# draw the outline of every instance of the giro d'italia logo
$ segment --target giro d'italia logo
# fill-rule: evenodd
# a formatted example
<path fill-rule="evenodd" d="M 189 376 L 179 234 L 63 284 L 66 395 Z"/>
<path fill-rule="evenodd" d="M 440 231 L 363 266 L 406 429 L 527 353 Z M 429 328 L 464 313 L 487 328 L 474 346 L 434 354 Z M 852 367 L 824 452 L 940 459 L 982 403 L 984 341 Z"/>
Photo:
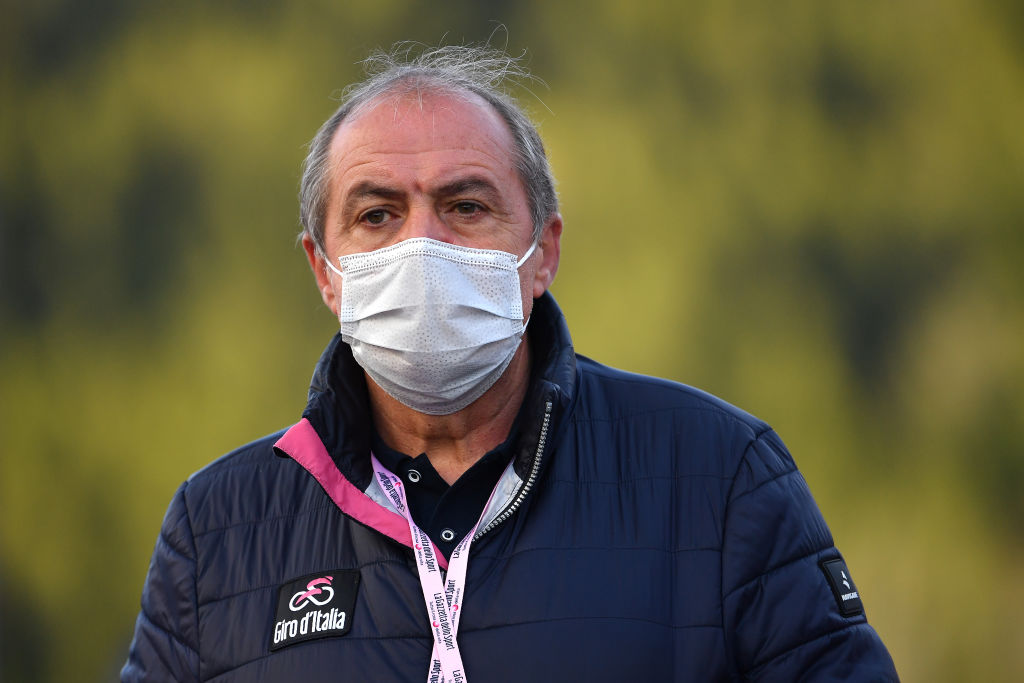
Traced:
<path fill-rule="evenodd" d="M 288 606 L 291 611 L 300 611 L 306 607 L 311 603 L 319 606 L 323 606 L 330 602 L 334 595 L 334 591 L 330 584 L 333 580 L 332 575 L 323 577 L 316 578 L 307 583 L 305 590 L 297 592 L 292 596 Z"/>
<path fill-rule="evenodd" d="M 346 635 L 351 629 L 360 575 L 358 570 L 333 570 L 293 579 L 278 588 L 275 617 L 270 636 L 269 649 L 273 651 L 295 643 L 322 638 Z"/>

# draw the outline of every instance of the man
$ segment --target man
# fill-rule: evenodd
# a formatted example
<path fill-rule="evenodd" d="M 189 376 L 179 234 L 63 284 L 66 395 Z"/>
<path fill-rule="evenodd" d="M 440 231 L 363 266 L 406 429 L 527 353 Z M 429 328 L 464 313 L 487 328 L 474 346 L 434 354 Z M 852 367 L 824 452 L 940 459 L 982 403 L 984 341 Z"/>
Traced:
<path fill-rule="evenodd" d="M 428 51 L 408 63 L 379 59 L 377 71 L 354 89 L 313 140 L 302 184 L 303 243 L 322 298 L 342 326 L 317 365 L 302 421 L 287 430 L 243 447 L 190 477 L 173 499 L 157 543 L 123 680 L 312 681 L 897 680 L 891 659 L 864 616 L 859 594 L 799 473 L 778 437 L 765 424 L 709 395 L 676 383 L 619 372 L 574 354 L 564 320 L 548 290 L 558 268 L 562 223 L 546 158 L 534 126 L 494 84 L 519 67 L 505 56 L 461 46 Z"/>

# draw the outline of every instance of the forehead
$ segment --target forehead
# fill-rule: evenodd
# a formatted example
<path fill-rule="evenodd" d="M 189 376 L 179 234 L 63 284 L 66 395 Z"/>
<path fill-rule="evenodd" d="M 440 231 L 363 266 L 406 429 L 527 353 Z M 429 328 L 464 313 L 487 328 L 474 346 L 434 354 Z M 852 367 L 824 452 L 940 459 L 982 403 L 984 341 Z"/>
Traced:
<path fill-rule="evenodd" d="M 414 92 L 384 93 L 358 108 L 341 123 L 332 140 L 330 154 L 334 188 L 343 185 L 354 176 L 388 174 L 394 172 L 444 173 L 467 167 L 485 168 L 500 176 L 499 180 L 519 180 L 514 174 L 514 141 L 505 121 L 490 104 L 474 93 Z"/>

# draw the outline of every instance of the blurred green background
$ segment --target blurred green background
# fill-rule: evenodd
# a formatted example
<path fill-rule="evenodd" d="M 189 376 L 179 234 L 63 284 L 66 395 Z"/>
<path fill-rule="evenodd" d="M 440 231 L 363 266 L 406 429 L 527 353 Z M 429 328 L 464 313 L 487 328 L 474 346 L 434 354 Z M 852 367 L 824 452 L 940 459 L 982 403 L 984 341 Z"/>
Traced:
<path fill-rule="evenodd" d="M 566 227 L 556 292 L 580 351 L 616 366 L 677 379 L 711 391 L 771 422 L 789 444 L 855 574 L 873 622 L 907 681 L 1024 681 L 1024 5 L 1014 0 L 905 2 L 640 2 L 349 2 L 3 0 L 0 27 L 0 675 L 4 682 L 110 680 L 125 657 L 148 560 L 165 506 L 180 481 L 220 453 L 298 420 L 313 364 L 337 324 L 322 306 L 299 247 L 296 195 L 303 149 L 368 50 L 402 39 L 462 43 L 491 39 L 516 53 L 528 48 L 531 68 L 547 82 L 521 94 L 541 126 L 558 179 Z"/>

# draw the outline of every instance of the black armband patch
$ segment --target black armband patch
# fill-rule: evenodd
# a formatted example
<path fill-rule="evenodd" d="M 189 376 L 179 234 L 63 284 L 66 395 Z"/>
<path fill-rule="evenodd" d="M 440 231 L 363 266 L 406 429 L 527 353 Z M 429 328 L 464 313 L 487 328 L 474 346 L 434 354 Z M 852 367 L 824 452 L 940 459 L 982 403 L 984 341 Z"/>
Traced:
<path fill-rule="evenodd" d="M 864 609 L 858 590 L 850 577 L 850 573 L 843 558 L 822 561 L 820 565 L 826 577 L 835 597 L 841 615 L 845 617 L 852 617 L 863 613 Z"/>

